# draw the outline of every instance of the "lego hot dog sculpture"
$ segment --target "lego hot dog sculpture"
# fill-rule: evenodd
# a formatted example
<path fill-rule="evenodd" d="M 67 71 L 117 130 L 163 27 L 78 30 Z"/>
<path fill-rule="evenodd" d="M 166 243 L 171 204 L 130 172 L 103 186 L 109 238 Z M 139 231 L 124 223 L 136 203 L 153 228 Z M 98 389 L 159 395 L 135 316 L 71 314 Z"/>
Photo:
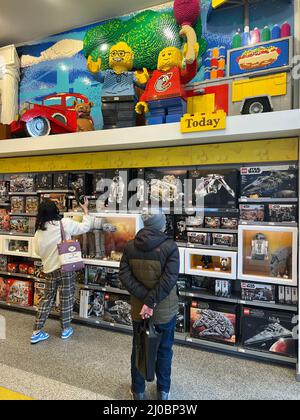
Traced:
<path fill-rule="evenodd" d="M 185 35 L 187 39 L 187 47 L 186 60 L 189 65 L 194 62 L 196 58 L 194 45 L 197 43 L 197 37 L 193 26 L 197 21 L 200 15 L 200 0 L 175 0 L 174 5 L 174 12 L 175 18 L 177 22 L 182 28 L 181 35 Z"/>

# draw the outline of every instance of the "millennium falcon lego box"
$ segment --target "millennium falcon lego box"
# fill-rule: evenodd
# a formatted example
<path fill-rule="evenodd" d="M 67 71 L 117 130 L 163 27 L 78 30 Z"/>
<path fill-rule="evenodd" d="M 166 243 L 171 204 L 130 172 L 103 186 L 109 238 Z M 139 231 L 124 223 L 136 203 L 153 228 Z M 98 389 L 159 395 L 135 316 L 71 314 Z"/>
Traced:
<path fill-rule="evenodd" d="M 170 206 L 171 208 L 175 206 L 175 208 L 177 203 L 180 208 L 182 208 L 182 202 L 183 204 L 185 180 L 187 179 L 187 170 L 155 169 L 145 169 L 145 180 L 148 187 L 149 196 L 148 199 L 148 203 L 162 203 L 162 205 L 166 207 Z"/>
<path fill-rule="evenodd" d="M 245 307 L 243 310 L 241 326 L 242 336 L 242 346 L 249 349 L 263 352 L 283 355 L 289 357 L 296 357 L 297 353 L 297 327 L 296 314 L 283 311 L 268 310 L 264 310 Z"/>
<path fill-rule="evenodd" d="M 238 171 L 234 170 L 214 170 L 210 171 L 204 170 L 194 170 L 189 172 L 188 177 L 192 180 L 193 188 L 192 186 L 193 193 L 192 204 L 200 208 L 235 208 L 237 203 Z"/>
<path fill-rule="evenodd" d="M 108 293 L 110 294 L 105 294 L 104 313 L 104 321 L 111 323 L 124 325 L 131 326 L 132 324 L 131 310 L 130 297 L 126 295 L 120 294 Z"/>
<path fill-rule="evenodd" d="M 5 302 L 6 302 L 7 298 L 7 279 L 0 277 L 0 301 Z"/>
<path fill-rule="evenodd" d="M 14 304 L 22 306 L 32 306 L 33 304 L 34 289 L 34 285 L 32 281 L 22 281 L 13 279 L 9 279 L 7 285 L 7 303 Z"/>
<path fill-rule="evenodd" d="M 296 165 L 279 165 L 275 166 L 247 167 L 241 168 L 241 198 L 296 198 L 298 193 L 298 170 Z"/>
<path fill-rule="evenodd" d="M 193 301 L 190 308 L 190 334 L 192 338 L 221 342 L 230 345 L 234 345 L 237 341 L 237 309 L 236 305 L 230 305 L 213 302 L 204 302 L 200 301 Z"/>

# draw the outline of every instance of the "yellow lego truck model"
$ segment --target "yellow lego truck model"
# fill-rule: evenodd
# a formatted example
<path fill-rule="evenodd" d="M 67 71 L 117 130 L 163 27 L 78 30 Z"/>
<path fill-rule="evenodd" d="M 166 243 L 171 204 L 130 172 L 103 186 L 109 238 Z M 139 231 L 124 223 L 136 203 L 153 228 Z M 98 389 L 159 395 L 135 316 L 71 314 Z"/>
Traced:
<path fill-rule="evenodd" d="M 293 109 L 293 92 L 295 87 L 292 75 L 293 37 L 279 39 L 228 51 L 227 58 L 227 74 L 224 78 L 207 80 L 203 82 L 188 85 L 188 113 L 209 113 L 224 110 L 228 115 L 253 114 Z"/>

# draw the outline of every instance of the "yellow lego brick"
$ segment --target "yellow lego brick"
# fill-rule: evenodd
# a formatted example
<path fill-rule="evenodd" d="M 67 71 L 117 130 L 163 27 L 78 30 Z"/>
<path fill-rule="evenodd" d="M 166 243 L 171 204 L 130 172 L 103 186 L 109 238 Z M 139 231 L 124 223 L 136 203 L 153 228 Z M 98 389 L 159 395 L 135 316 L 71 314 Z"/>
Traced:
<path fill-rule="evenodd" d="M 193 114 L 194 112 L 194 97 L 189 97 L 187 100 L 187 113 L 189 114 Z"/>
<path fill-rule="evenodd" d="M 228 0 L 212 0 L 212 7 L 215 8 L 216 8 L 226 3 L 228 3 Z"/>
<path fill-rule="evenodd" d="M 206 95 L 195 96 L 193 102 L 193 112 L 190 114 L 203 113 L 211 113 L 215 112 L 215 94 L 204 94 Z"/>
<path fill-rule="evenodd" d="M 184 133 L 198 132 L 203 131 L 224 130 L 226 127 L 226 120 L 227 114 L 223 111 L 218 111 L 214 113 L 204 113 L 188 114 L 184 115 L 181 121 L 181 132 Z"/>
<path fill-rule="evenodd" d="M 286 95 L 287 93 L 287 73 L 282 73 L 269 76 L 265 76 L 261 77 L 251 78 L 243 80 L 234 81 L 232 87 L 232 102 L 238 102 L 242 101 L 246 98 L 265 95 L 268 95 L 272 97 Z"/>

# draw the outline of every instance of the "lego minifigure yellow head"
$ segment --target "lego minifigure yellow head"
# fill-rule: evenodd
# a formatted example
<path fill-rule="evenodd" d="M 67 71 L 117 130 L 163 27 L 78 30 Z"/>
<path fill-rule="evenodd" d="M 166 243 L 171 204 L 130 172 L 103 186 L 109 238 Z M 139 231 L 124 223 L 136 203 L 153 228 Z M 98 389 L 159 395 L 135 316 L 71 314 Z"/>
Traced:
<path fill-rule="evenodd" d="M 178 48 L 174 47 L 168 47 L 161 51 L 159 55 L 158 62 L 158 70 L 164 71 L 168 71 L 175 67 L 182 67 L 183 56 L 181 52 Z"/>
<path fill-rule="evenodd" d="M 134 55 L 132 50 L 128 45 L 127 43 L 123 42 L 119 42 L 111 48 L 109 58 L 109 66 L 117 73 L 121 73 L 123 72 L 132 70 L 133 66 Z"/>

